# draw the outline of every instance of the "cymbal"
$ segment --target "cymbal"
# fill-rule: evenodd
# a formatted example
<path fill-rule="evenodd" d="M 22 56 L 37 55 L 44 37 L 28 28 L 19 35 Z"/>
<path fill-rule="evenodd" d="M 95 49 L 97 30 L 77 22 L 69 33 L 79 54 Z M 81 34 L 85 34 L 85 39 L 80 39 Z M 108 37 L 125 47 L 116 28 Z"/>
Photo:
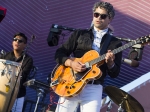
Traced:
<path fill-rule="evenodd" d="M 133 97 L 124 91 L 120 89 L 116 88 L 118 87 L 110 86 L 106 86 L 104 90 L 105 90 L 106 94 L 110 97 L 111 100 L 119 106 L 120 106 L 121 103 L 121 106 L 125 111 L 130 112 L 144 112 L 144 109 L 140 103 Z"/>

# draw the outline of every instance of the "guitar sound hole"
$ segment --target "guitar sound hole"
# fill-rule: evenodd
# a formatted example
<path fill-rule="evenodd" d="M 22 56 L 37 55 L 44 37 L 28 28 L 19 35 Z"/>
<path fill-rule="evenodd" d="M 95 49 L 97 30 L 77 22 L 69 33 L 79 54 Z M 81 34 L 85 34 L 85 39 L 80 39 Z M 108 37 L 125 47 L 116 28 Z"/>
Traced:
<path fill-rule="evenodd" d="M 95 74 L 97 72 L 95 71 L 91 71 Z"/>
<path fill-rule="evenodd" d="M 70 89 L 74 89 L 76 87 L 72 85 L 70 88 Z"/>
<path fill-rule="evenodd" d="M 75 88 L 75 86 L 72 86 L 72 88 Z"/>

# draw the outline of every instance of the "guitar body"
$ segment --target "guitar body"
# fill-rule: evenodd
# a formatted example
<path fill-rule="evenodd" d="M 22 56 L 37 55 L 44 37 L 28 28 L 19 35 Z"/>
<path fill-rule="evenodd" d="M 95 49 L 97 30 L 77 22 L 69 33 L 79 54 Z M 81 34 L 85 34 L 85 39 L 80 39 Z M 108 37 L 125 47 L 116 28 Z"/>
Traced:
<path fill-rule="evenodd" d="M 55 93 L 59 95 L 60 96 L 67 97 L 71 97 L 76 95 L 81 92 L 81 91 L 84 87 L 90 80 L 94 80 L 100 78 L 102 75 L 102 73 L 98 67 L 104 63 L 104 60 L 100 62 L 88 67 L 86 71 L 78 73 L 74 71 L 73 71 L 71 67 L 67 67 L 62 65 L 58 65 L 55 67 L 53 73 L 52 71 L 52 76 L 53 76 L 51 80 L 52 80 L 51 86 Z M 86 63 L 98 57 L 99 57 L 99 53 L 97 51 L 93 50 L 91 50 L 83 55 L 83 57 L 79 58 L 73 58 L 74 61 L 79 61 L 83 63 Z"/>

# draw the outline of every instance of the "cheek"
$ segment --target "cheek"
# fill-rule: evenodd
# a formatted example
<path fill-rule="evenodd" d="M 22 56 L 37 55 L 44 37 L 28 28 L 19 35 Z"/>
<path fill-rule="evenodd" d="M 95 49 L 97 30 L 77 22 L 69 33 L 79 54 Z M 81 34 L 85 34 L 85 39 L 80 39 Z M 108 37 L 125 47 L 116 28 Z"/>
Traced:
<path fill-rule="evenodd" d="M 14 46 L 14 42 L 12 42 L 12 46 Z"/>
<path fill-rule="evenodd" d="M 94 17 L 92 21 L 94 22 Z"/>
<path fill-rule="evenodd" d="M 96 20 L 95 17 L 93 17 L 93 24 Z"/>
<path fill-rule="evenodd" d="M 25 49 L 26 47 L 26 45 L 23 45 L 22 48 Z"/>

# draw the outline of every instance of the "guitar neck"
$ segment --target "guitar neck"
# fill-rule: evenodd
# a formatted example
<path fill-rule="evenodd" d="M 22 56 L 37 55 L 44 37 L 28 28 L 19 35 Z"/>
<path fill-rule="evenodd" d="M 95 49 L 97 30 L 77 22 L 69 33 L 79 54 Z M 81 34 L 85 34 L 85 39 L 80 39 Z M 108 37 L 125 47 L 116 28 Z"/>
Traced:
<path fill-rule="evenodd" d="M 138 43 L 139 42 L 135 40 L 133 41 L 128 43 L 120 47 L 113 50 L 112 49 L 113 54 L 116 54 L 134 45 Z M 105 59 L 106 54 L 104 54 L 99 57 L 93 60 L 89 61 L 89 65 L 92 66 L 92 65 L 97 63 Z"/>

